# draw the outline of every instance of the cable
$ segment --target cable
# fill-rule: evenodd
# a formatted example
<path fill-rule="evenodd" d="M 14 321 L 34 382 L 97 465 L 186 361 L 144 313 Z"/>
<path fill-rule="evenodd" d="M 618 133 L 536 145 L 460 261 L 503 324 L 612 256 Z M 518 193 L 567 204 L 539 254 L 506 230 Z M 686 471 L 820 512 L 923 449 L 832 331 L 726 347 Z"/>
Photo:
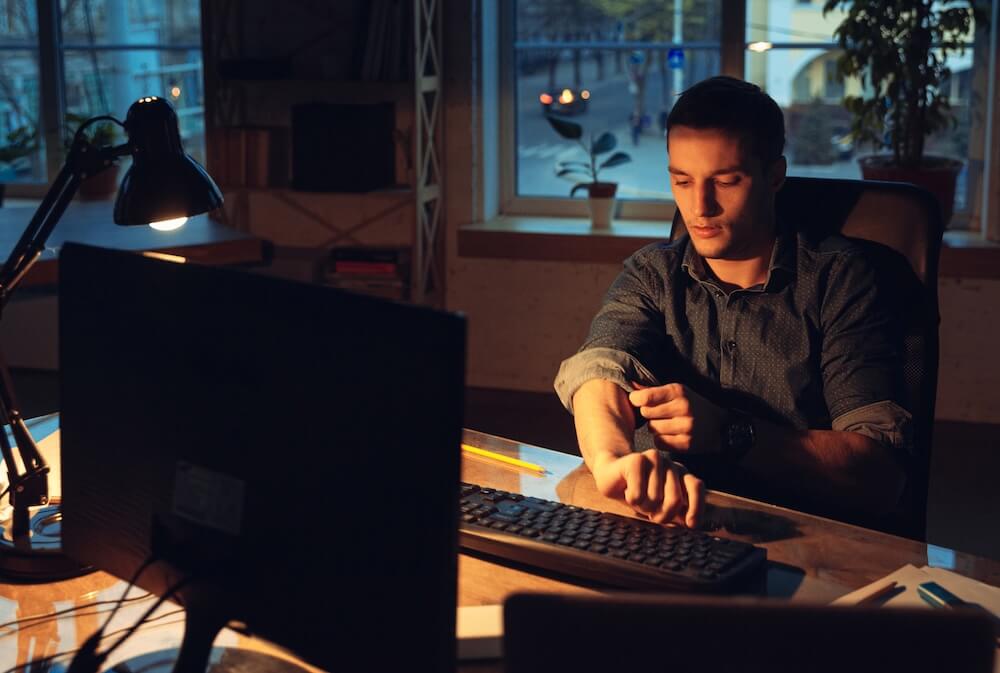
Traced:
<path fill-rule="evenodd" d="M 83 648 L 77 648 L 69 650 L 12 666 L 1 673 L 14 673 L 27 671 L 29 666 L 35 667 L 41 665 L 50 664 L 63 657 L 77 654 Z M 145 624 L 150 624 L 182 613 L 186 610 L 180 608 L 146 620 Z M 133 627 L 125 627 L 106 634 L 104 637 L 109 637 L 127 631 Z M 184 620 L 175 621 L 164 625 L 169 625 L 182 622 Z"/>
<path fill-rule="evenodd" d="M 122 595 L 118 600 L 117 604 L 111 611 L 104 623 L 98 630 L 99 634 L 105 630 L 121 606 L 125 601 L 129 591 L 135 586 L 139 578 L 145 570 L 151 566 L 156 560 L 155 556 L 150 556 L 136 569 L 129 581 Z"/>
<path fill-rule="evenodd" d="M 109 648 L 102 653 L 102 659 L 108 656 L 119 647 L 141 627 L 158 608 L 182 588 L 191 581 L 191 577 L 189 576 L 177 582 L 164 593 L 132 626 L 128 628 L 125 634 Z"/>
<path fill-rule="evenodd" d="M 25 617 L 0 624 L 0 629 L 8 629 L 14 626 L 20 626 L 28 622 L 43 621 L 71 613 L 105 605 L 124 603 L 133 603 L 148 600 L 153 594 L 147 592 L 138 596 L 129 598 L 110 599 L 102 600 L 75 606 L 48 613 L 42 613 Z M 84 616 L 92 614 L 102 614 L 103 610 L 90 613 L 81 613 L 77 616 Z M 30 624 L 30 626 L 37 626 L 37 624 Z M 10 632 L 16 634 L 16 630 Z"/>
<path fill-rule="evenodd" d="M 98 653 L 98 649 L 101 645 L 105 630 L 123 603 L 126 596 L 143 572 L 157 560 L 154 556 L 150 556 L 135 570 L 118 602 L 100 627 L 84 641 L 67 668 L 67 673 L 96 673 L 110 652 Z M 151 610 L 155 610 L 164 601 L 163 596 L 154 603 Z M 148 617 L 151 612 L 147 611 L 143 616 L 140 623 Z M 170 595 L 172 591 L 168 591 L 165 595 Z M 123 641 L 119 641 L 114 647 L 118 645 Z"/>

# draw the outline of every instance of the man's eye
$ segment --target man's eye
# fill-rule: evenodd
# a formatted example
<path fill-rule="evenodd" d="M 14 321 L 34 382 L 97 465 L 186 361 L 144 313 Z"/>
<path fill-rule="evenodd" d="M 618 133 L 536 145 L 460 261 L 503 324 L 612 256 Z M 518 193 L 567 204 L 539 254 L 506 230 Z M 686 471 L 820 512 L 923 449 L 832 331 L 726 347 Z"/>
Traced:
<path fill-rule="evenodd" d="M 732 179 L 724 180 L 717 180 L 716 182 L 719 186 L 728 187 L 737 185 L 741 181 L 737 178 Z"/>
<path fill-rule="evenodd" d="M 679 187 L 684 187 L 689 185 L 691 181 L 685 180 L 674 180 L 673 185 Z"/>

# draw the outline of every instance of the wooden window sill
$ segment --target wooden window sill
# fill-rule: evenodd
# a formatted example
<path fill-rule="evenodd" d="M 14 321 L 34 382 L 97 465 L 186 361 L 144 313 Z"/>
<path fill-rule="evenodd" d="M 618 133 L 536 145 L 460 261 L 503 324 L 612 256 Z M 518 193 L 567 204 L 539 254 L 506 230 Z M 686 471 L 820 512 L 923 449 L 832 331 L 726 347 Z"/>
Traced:
<path fill-rule="evenodd" d="M 963 231 L 946 231 L 940 257 L 939 277 L 960 278 L 1000 278 L 1000 243 L 988 241 L 979 232 Z"/>
<path fill-rule="evenodd" d="M 618 264 L 644 245 L 669 239 L 670 222 L 661 221 L 616 221 L 608 230 L 593 230 L 588 219 L 523 216 L 501 216 L 488 222 L 462 226 L 458 233 L 458 252 L 461 257 Z M 986 240 L 976 232 L 950 231 L 945 233 L 940 260 L 939 276 L 951 278 L 1000 278 L 1000 244 Z"/>
<path fill-rule="evenodd" d="M 511 259 L 542 261 L 566 261 L 619 264 L 637 250 L 648 244 L 669 239 L 670 223 L 662 221 L 616 221 L 606 230 L 592 230 L 587 218 L 570 218 L 519 216 L 502 216 L 488 222 L 462 226 L 458 233 L 458 254 L 463 257 Z"/>

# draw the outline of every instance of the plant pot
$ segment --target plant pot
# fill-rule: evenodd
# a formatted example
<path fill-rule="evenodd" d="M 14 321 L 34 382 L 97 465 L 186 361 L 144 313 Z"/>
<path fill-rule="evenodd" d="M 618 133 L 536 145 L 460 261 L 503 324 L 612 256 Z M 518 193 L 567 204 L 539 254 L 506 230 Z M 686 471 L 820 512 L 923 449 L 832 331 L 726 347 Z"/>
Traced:
<path fill-rule="evenodd" d="M 119 165 L 113 165 L 95 175 L 80 182 L 78 190 L 78 198 L 83 201 L 108 200 L 116 193 L 119 185 L 118 181 Z"/>
<path fill-rule="evenodd" d="M 591 229 L 606 229 L 610 228 L 613 216 L 617 183 L 596 182 L 588 185 L 588 202 L 591 218 Z"/>
<path fill-rule="evenodd" d="M 858 160 L 864 179 L 912 183 L 926 189 L 934 195 L 941 207 L 942 223 L 945 228 L 952 217 L 957 178 L 963 166 L 962 161 L 943 157 L 925 156 L 921 166 L 914 168 L 901 167 L 891 163 L 892 157 L 877 155 L 862 157 Z"/>

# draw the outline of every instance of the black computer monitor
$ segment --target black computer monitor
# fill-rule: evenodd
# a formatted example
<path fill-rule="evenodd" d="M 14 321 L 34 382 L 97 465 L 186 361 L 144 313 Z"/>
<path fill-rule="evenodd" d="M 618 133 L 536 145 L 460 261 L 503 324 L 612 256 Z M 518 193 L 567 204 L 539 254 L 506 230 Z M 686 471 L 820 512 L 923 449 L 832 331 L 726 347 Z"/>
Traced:
<path fill-rule="evenodd" d="M 67 243 L 60 256 L 61 447 L 64 550 L 71 556 L 127 579 L 150 557 L 159 560 L 137 580 L 141 587 L 161 594 L 181 578 L 191 578 L 179 594 L 192 622 L 242 621 L 249 631 L 291 649 L 306 661 L 331 670 L 450 670 L 454 665 L 457 513 L 465 349 L 465 319 L 449 313 L 239 271 L 163 261 L 139 255 Z"/>

